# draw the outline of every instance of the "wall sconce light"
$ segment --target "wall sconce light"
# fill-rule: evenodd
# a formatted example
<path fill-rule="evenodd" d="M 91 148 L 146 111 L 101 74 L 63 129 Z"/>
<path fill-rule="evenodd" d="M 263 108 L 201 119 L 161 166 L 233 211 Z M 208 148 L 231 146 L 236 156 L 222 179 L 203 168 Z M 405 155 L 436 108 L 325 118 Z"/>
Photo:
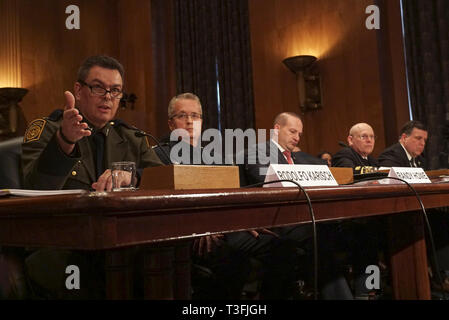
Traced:
<path fill-rule="evenodd" d="M 22 88 L 15 88 L 5 87 L 0 89 L 0 136 L 15 136 L 17 130 L 19 117 L 19 108 L 20 108 L 18 104 L 26 94 L 29 90 Z"/>
<path fill-rule="evenodd" d="M 300 56 L 295 56 L 284 59 L 283 62 L 292 72 L 296 74 L 300 107 L 303 113 L 309 110 L 315 110 L 322 107 L 321 100 L 322 102 L 321 91 L 321 80 L 317 70 L 314 66 L 314 62 L 318 59 L 316 57 L 308 55 L 298 55 Z"/>

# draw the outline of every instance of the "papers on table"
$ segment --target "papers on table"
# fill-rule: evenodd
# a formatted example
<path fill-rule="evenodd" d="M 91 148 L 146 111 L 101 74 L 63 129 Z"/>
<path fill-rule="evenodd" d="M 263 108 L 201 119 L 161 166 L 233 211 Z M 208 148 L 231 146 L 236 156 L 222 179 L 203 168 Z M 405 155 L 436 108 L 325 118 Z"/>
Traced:
<path fill-rule="evenodd" d="M 40 196 L 57 195 L 72 194 L 83 193 L 87 191 L 85 190 L 80 189 L 66 190 L 37 190 L 17 189 L 1 189 L 0 192 L 0 196 L 14 195 L 15 196 L 25 196 L 29 197 Z"/>

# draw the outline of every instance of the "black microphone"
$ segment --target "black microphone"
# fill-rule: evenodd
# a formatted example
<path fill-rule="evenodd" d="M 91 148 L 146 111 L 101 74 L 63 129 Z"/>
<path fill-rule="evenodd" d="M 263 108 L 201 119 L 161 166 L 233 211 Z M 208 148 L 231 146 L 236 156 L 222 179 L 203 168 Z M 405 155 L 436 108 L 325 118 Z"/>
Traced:
<path fill-rule="evenodd" d="M 347 145 L 343 142 L 342 141 L 338 141 L 338 144 L 342 147 L 348 147 L 348 145 Z"/>
<path fill-rule="evenodd" d="M 158 139 L 157 139 L 152 135 L 141 130 L 136 128 L 135 136 L 138 137 L 142 137 L 146 136 L 152 138 L 156 143 L 161 150 L 164 155 L 169 162 L 170 164 L 174 164 L 171 160 L 169 156 L 166 152 L 162 147 Z"/>

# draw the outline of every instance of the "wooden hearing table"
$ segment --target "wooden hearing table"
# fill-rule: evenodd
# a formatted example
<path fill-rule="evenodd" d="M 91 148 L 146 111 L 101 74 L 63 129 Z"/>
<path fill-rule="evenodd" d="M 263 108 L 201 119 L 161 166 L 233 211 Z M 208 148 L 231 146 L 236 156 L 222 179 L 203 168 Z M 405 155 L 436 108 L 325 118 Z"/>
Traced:
<path fill-rule="evenodd" d="M 132 274 L 129 261 L 131 251 L 137 247 L 144 251 L 143 276 L 145 299 L 190 299 L 190 240 L 200 235 L 304 223 L 309 223 L 311 219 L 304 194 L 293 188 L 265 188 L 173 191 L 163 190 L 154 191 L 144 190 L 110 193 L 90 193 L 35 197 L 13 197 L 0 199 L 0 246 L 38 247 L 52 247 L 106 252 L 106 290 L 108 299 L 123 299 L 132 298 Z M 382 215 L 390 215 L 390 257 L 394 299 L 430 299 L 430 292 L 427 267 L 427 258 L 422 215 L 415 195 L 404 185 L 371 185 L 365 186 L 315 187 L 306 189 L 312 201 L 317 222 Z M 414 185 L 426 208 L 449 206 L 449 183 Z"/>

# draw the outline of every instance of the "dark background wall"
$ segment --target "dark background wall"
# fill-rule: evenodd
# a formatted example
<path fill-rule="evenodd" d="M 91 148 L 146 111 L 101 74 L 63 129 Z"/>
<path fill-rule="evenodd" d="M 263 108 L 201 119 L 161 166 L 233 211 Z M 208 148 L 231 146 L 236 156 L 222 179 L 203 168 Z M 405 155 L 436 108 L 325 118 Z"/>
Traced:
<path fill-rule="evenodd" d="M 339 149 L 338 140 L 345 140 L 350 126 L 357 122 L 369 122 L 379 137 L 376 144 L 375 155 L 396 139 L 397 129 L 408 117 L 408 112 L 402 44 L 399 0 L 384 1 L 348 0 L 249 0 L 256 128 L 271 128 L 273 117 L 281 111 L 299 111 L 295 75 L 281 63 L 284 58 L 300 54 L 311 54 L 319 57 L 318 66 L 322 76 L 323 109 L 303 114 L 305 129 L 300 148 L 313 154 L 325 149 L 335 152 Z M 125 87 L 138 97 L 134 109 L 119 110 L 120 117 L 158 136 L 167 132 L 166 107 L 171 96 L 175 94 L 176 75 L 174 57 L 174 37 L 172 7 L 171 1 L 152 0 L 38 0 L 2 0 L 16 5 L 0 12 L 0 20 L 11 14 L 18 15 L 20 27 L 10 31 L 20 42 L 20 47 L 8 54 L 18 56 L 20 64 L 21 86 L 30 90 L 21 104 L 27 121 L 49 114 L 52 110 L 63 106 L 63 91 L 72 90 L 78 66 L 85 57 L 95 54 L 107 54 L 118 58 L 126 68 Z M 381 29 L 377 31 L 365 29 L 365 7 L 374 3 L 381 8 Z M 72 3 L 78 5 L 81 13 L 81 30 L 67 30 L 65 8 Z"/>

